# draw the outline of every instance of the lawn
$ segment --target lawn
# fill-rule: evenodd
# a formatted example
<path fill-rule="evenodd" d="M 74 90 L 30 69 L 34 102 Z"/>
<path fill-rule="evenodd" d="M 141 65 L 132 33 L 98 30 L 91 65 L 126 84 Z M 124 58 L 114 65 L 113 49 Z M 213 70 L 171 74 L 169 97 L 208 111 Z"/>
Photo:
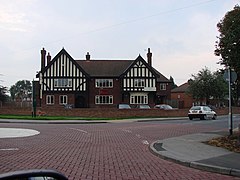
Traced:
<path fill-rule="evenodd" d="M 71 117 L 55 116 L 39 116 L 33 117 L 29 115 L 0 115 L 0 119 L 11 119 L 28 120 L 115 120 L 112 118 L 101 118 L 85 117 Z"/>

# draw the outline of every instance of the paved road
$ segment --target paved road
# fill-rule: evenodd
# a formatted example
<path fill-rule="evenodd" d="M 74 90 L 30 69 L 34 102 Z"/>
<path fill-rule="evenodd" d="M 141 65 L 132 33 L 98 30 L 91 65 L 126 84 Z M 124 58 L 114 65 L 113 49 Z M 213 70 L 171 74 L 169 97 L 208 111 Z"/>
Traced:
<path fill-rule="evenodd" d="M 12 138 L 4 138 L 0 139 L 0 173 L 17 170 L 42 168 L 47 169 L 54 169 L 63 173 L 70 179 L 225 179 L 239 179 L 239 178 L 193 169 L 168 161 L 162 159 L 152 154 L 149 150 L 149 144 L 157 140 L 189 134 L 203 132 L 226 129 L 227 127 L 208 125 L 211 121 L 207 121 L 206 124 L 198 121 L 191 122 L 187 120 L 182 121 L 162 122 L 141 122 L 119 123 L 95 124 L 22 124 L 1 123 L 0 127 L 23 128 L 38 130 L 40 134 L 28 137 Z M 224 121 L 219 119 L 216 124 L 220 124 Z"/>

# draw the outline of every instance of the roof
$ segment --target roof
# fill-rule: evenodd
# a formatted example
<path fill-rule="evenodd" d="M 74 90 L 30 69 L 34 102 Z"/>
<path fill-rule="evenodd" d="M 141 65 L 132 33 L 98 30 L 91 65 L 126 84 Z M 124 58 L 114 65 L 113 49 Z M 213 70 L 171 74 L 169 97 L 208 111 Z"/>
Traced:
<path fill-rule="evenodd" d="M 76 61 L 85 71 L 87 73 L 91 76 L 98 77 L 102 77 L 106 76 L 113 77 L 117 77 L 121 75 L 134 61 L 135 60 L 76 60 Z"/>
<path fill-rule="evenodd" d="M 172 93 L 176 93 L 185 92 L 187 91 L 189 86 L 188 82 L 187 82 L 183 84 L 178 87 L 171 90 Z"/>
<path fill-rule="evenodd" d="M 171 83 L 171 81 L 167 78 L 154 68 L 153 69 L 155 72 L 159 77 L 157 78 L 157 82 L 164 82 Z"/>
<path fill-rule="evenodd" d="M 132 64 L 136 60 L 76 60 L 76 61 L 85 71 L 87 73 L 91 76 L 96 77 L 118 77 L 124 73 Z M 154 68 L 153 67 L 154 72 L 160 77 L 157 78 L 157 82 L 172 82 Z"/>

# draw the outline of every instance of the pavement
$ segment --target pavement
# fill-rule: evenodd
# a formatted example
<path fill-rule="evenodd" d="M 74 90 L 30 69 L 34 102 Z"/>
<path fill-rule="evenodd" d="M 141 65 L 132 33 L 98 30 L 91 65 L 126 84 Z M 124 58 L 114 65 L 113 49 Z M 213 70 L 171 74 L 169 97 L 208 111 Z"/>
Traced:
<path fill-rule="evenodd" d="M 190 167 L 207 171 L 213 172 L 240 177 L 240 153 L 234 153 L 222 148 L 218 147 L 211 146 L 203 143 L 211 139 L 222 136 L 223 132 L 210 132 L 208 133 L 202 133 L 186 135 L 178 137 L 174 137 L 166 139 L 156 141 L 150 144 L 150 150 L 156 155 L 164 159 L 168 160 Z"/>
<path fill-rule="evenodd" d="M 222 148 L 218 147 L 211 146 L 203 143 L 211 139 L 225 135 L 226 135 L 226 132 L 207 132 L 203 133 L 192 134 L 160 140 L 158 140 L 150 144 L 149 148 L 151 152 L 161 158 L 168 160 L 190 167 L 202 170 L 213 172 L 240 177 L 240 153 L 234 153 Z M 141 122 L 159 120 L 165 120 L 160 118 L 155 119 L 141 119 L 105 121 L 90 121 L 80 120 L 69 121 L 57 120 L 53 121 L 45 120 L 47 121 L 41 120 L 0 120 L 0 123 L 37 123 L 58 124 L 62 124 L 66 123 L 69 124 L 102 123 L 107 123 L 130 122 Z M 172 118 L 173 120 L 178 118 Z M 6 132 L 4 134 L 6 137 Z"/>

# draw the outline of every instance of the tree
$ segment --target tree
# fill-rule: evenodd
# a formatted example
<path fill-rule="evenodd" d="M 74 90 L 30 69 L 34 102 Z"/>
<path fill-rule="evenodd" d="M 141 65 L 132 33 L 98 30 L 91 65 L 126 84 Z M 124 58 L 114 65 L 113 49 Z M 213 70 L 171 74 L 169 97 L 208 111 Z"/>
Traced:
<path fill-rule="evenodd" d="M 226 66 L 227 67 L 229 67 L 237 73 L 238 79 L 237 77 L 237 81 L 232 87 L 234 88 L 233 95 L 234 93 L 234 98 L 237 99 L 240 95 L 240 9 L 239 5 L 236 5 L 233 10 L 227 12 L 223 19 L 217 24 L 218 32 L 219 30 L 220 34 L 216 43 L 215 55 L 220 57 L 220 61 L 219 63 Z"/>
<path fill-rule="evenodd" d="M 6 102 L 8 97 L 6 94 L 7 92 L 7 88 L 1 85 L 0 86 L 0 105 L 1 107 L 1 103 Z"/>
<path fill-rule="evenodd" d="M 174 77 L 170 76 L 170 81 L 172 82 L 171 87 L 171 89 L 173 89 L 177 87 L 178 87 L 175 83 L 173 78 Z"/>
<path fill-rule="evenodd" d="M 0 106 L 1 106 L 3 102 L 7 101 L 8 97 L 7 93 L 6 95 L 7 91 L 7 88 L 1 85 L 0 86 Z M 1 79 L 0 82 L 2 81 Z M 0 75 L 2 75 L 1 73 Z"/>
<path fill-rule="evenodd" d="M 202 100 L 206 100 L 206 104 L 210 104 L 209 103 L 210 98 L 218 99 L 223 99 L 226 95 L 228 93 L 228 89 L 227 82 L 224 81 L 223 77 L 221 72 L 217 72 L 211 73 L 211 71 L 207 68 L 205 68 L 198 72 L 198 74 L 194 75 L 191 76 L 194 78 L 189 81 L 189 85 L 190 85 L 188 90 L 194 99 Z"/>
<path fill-rule="evenodd" d="M 11 96 L 12 100 L 15 100 L 17 98 L 21 99 L 21 101 L 23 101 L 27 98 L 30 98 L 31 96 L 32 90 L 32 86 L 30 81 L 28 80 L 20 80 L 15 83 L 15 85 L 11 86 L 10 91 Z"/>
<path fill-rule="evenodd" d="M 225 17 L 217 24 L 218 32 L 219 30 L 220 34 L 216 43 L 215 55 L 220 57 L 220 63 L 224 65 L 229 66 L 233 69 L 239 74 L 240 74 L 240 8 L 237 4 L 232 11 L 230 11 L 226 13 Z"/>

